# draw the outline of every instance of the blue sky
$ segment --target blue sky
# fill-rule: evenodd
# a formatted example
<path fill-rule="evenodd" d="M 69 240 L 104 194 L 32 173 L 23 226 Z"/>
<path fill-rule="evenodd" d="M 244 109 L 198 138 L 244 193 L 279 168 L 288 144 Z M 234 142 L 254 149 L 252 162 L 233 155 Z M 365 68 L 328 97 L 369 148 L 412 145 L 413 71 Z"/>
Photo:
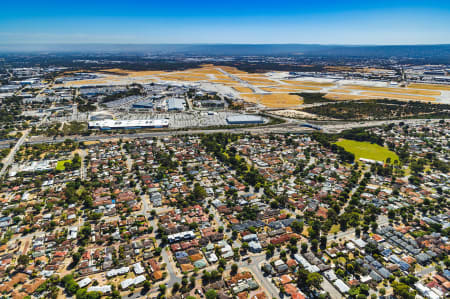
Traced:
<path fill-rule="evenodd" d="M 239 1 L 234 0 L 222 1 L 177 1 L 97 0 L 51 1 L 23 0 L 19 1 L 2 1 L 0 8 L 0 44 L 27 43 L 218 43 L 309 43 L 332 44 L 423 44 L 450 43 L 450 0 L 432 1 L 400 0 L 358 1 L 332 0 L 288 1 L 281 0 Z"/>

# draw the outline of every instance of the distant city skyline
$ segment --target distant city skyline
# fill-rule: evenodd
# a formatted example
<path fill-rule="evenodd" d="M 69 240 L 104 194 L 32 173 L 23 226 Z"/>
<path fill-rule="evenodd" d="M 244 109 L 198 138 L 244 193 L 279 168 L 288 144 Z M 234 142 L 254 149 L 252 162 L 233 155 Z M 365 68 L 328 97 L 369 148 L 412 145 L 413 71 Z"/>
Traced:
<path fill-rule="evenodd" d="M 24 0 L 19 3 L 11 1 L 3 3 L 0 12 L 0 44 L 41 43 L 122 43 L 126 44 L 165 43 L 171 44 L 184 43 L 282 44 L 291 43 L 318 44 L 375 45 L 423 44 L 450 44 L 450 1 L 385 1 L 277 1 L 241 1 L 231 0 L 226 2 L 204 1 L 189 2 L 185 1 L 158 2 L 154 1 L 88 1 L 84 0 L 62 3 L 58 1 L 34 1 Z"/>

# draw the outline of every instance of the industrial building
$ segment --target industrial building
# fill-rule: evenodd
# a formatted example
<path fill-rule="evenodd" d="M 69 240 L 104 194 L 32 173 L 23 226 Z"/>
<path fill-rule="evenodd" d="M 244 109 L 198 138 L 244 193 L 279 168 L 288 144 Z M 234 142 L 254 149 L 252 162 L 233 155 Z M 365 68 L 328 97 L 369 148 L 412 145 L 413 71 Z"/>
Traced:
<path fill-rule="evenodd" d="M 167 110 L 170 111 L 184 111 L 185 109 L 185 100 L 180 98 L 169 98 L 167 101 Z"/>
<path fill-rule="evenodd" d="M 114 129 L 131 129 L 152 128 L 167 128 L 169 125 L 169 120 L 165 119 L 157 119 L 147 120 L 110 120 L 92 121 L 88 122 L 89 129 L 111 130 Z"/>
<path fill-rule="evenodd" d="M 154 105 L 152 101 L 144 100 L 145 101 L 137 102 L 132 104 L 132 108 L 137 109 L 153 109 Z"/>
<path fill-rule="evenodd" d="M 0 93 L 13 92 L 21 88 L 21 86 L 19 85 L 2 85 L 4 86 L 0 86 Z"/>
<path fill-rule="evenodd" d="M 9 173 L 10 178 L 11 177 L 15 177 L 18 173 L 22 172 L 29 173 L 40 172 L 44 172 L 53 170 L 57 161 L 58 160 L 42 160 L 40 161 L 34 161 L 19 165 L 20 164 L 13 164 Z"/>
<path fill-rule="evenodd" d="M 98 112 L 96 113 L 92 113 L 90 116 L 90 120 L 93 121 L 111 120 L 114 119 L 114 116 L 108 112 Z"/>
<path fill-rule="evenodd" d="M 227 117 L 227 123 L 231 125 L 236 124 L 263 124 L 265 119 L 260 116 L 254 115 L 233 115 Z"/>

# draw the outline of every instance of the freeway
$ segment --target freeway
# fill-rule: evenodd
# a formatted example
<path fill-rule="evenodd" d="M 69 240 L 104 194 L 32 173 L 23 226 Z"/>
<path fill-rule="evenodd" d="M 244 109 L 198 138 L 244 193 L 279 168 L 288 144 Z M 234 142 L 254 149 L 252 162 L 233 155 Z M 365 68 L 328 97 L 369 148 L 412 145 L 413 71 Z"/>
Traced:
<path fill-rule="evenodd" d="M 266 133 L 270 132 L 277 133 L 289 133 L 287 132 L 304 133 L 311 132 L 312 130 L 307 128 L 303 128 L 295 125 L 291 125 L 284 128 L 280 127 L 270 127 L 240 128 L 225 129 L 205 130 L 173 131 L 169 130 L 163 131 L 157 131 L 141 133 L 128 133 L 108 135 L 104 134 L 100 135 L 80 136 L 67 136 L 63 138 L 38 137 L 26 142 L 26 144 L 55 143 L 63 142 L 68 139 L 71 139 L 79 142 L 88 141 L 107 141 L 113 139 L 125 139 L 142 138 L 163 137 L 176 136 L 190 134 L 194 135 L 199 134 L 229 133 Z M 0 148 L 4 148 L 9 147 L 9 143 L 5 142 L 0 144 Z"/>
<path fill-rule="evenodd" d="M 301 121 L 290 119 L 287 123 L 255 127 L 228 128 L 218 129 L 201 129 L 179 130 L 172 130 L 156 131 L 137 133 L 125 133 L 108 135 L 101 132 L 95 132 L 100 134 L 85 136 L 66 136 L 62 138 L 56 138 L 41 136 L 32 139 L 26 142 L 26 144 L 55 143 L 59 143 L 69 139 L 75 140 L 80 142 L 87 141 L 107 141 L 113 139 L 128 139 L 141 138 L 166 137 L 184 135 L 209 134 L 220 133 L 243 134 L 267 134 L 272 133 L 283 134 L 287 133 L 298 134 L 302 134 L 314 132 L 314 129 L 299 126 Z M 326 124 L 319 124 L 324 133 L 336 133 L 353 128 L 360 127 L 369 127 L 385 125 L 392 123 L 404 122 L 406 124 L 423 124 L 435 122 L 439 120 L 413 119 L 408 120 L 396 120 L 376 121 L 354 122 L 341 122 L 333 124 L 333 121 Z M 11 146 L 9 141 L 0 142 L 0 148 L 7 148 Z"/>
<path fill-rule="evenodd" d="M 2 168 L 0 171 L 0 177 L 2 177 L 5 173 L 8 168 L 12 163 L 14 159 L 16 153 L 25 142 L 31 130 L 31 128 L 28 129 L 24 131 L 22 136 L 17 142 L 11 150 L 7 157 L 4 159 Z M 37 125 L 38 128 L 42 123 L 46 122 L 47 117 L 46 115 L 42 120 L 41 119 Z M 0 144 L 0 148 L 5 148 L 10 147 L 10 144 L 6 142 L 5 146 L 1 146 Z"/>
<path fill-rule="evenodd" d="M 313 132 L 316 130 L 299 126 L 304 121 L 290 119 L 286 119 L 286 123 L 254 127 L 229 128 L 213 129 L 200 129 L 174 130 L 169 129 L 165 130 L 136 133 L 126 133 L 108 135 L 101 132 L 95 132 L 100 134 L 85 136 L 66 136 L 62 138 L 56 138 L 41 136 L 33 138 L 26 143 L 28 144 L 51 143 L 57 143 L 62 142 L 67 139 L 72 139 L 78 141 L 105 141 L 120 138 L 125 139 L 158 137 L 186 135 L 223 133 L 282 133 L 291 133 L 296 134 Z M 406 124 L 423 124 L 436 122 L 440 120 L 415 119 L 409 119 L 405 120 L 368 121 L 360 122 L 332 122 L 316 124 L 321 127 L 324 133 L 336 133 L 353 128 L 362 127 L 370 127 L 402 122 Z M 5 148 L 11 146 L 8 141 L 0 142 L 0 148 Z"/>

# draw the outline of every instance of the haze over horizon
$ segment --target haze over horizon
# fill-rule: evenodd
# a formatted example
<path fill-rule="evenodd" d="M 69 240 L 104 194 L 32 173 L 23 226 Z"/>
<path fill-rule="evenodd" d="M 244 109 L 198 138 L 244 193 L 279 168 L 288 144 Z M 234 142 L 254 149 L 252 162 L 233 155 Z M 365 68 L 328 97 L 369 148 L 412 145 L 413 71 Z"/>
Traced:
<path fill-rule="evenodd" d="M 188 3 L 181 1 L 173 1 L 166 3 L 151 1 L 90 1 L 82 0 L 72 3 L 62 3 L 53 0 L 38 2 L 26 0 L 19 3 L 12 2 L 2 3 L 0 14 L 0 44 L 44 44 L 48 43 L 63 44 L 107 43 L 122 44 L 307 44 L 354 45 L 450 44 L 450 2 L 438 1 L 378 1 L 364 2 L 355 0 L 336 3 L 330 0 L 323 0 L 312 3 L 305 1 L 243 1 L 230 0 L 226 4 L 203 1 Z"/>

